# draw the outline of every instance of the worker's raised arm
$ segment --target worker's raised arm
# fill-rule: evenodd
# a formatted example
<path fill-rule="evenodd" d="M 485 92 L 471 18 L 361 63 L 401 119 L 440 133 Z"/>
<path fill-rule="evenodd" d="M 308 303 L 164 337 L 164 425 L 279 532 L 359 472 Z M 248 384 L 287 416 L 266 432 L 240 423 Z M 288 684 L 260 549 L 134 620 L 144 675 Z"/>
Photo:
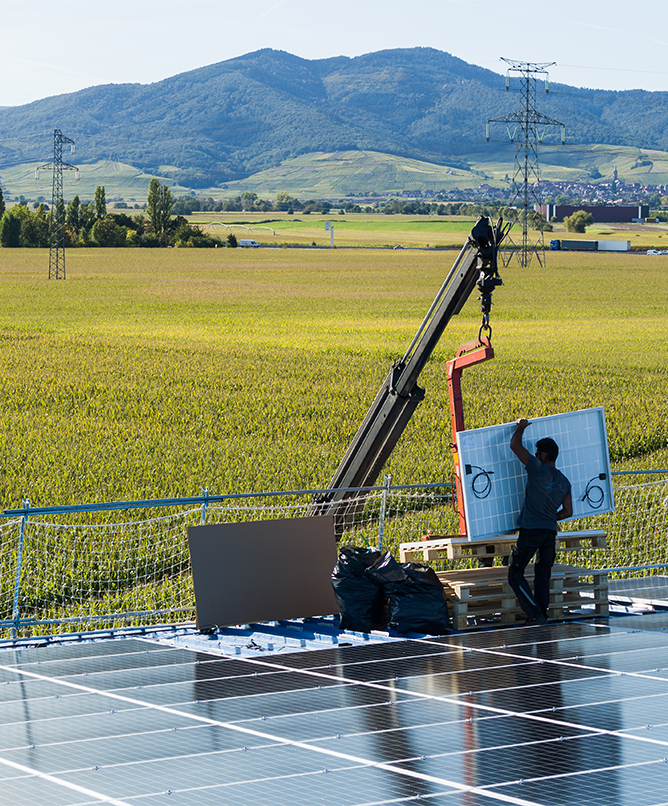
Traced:
<path fill-rule="evenodd" d="M 515 430 L 510 441 L 510 447 L 513 452 L 524 465 L 526 465 L 530 457 L 530 453 L 523 445 L 522 440 L 523 434 L 526 429 L 531 423 L 525 418 L 520 418 L 517 422 Z"/>

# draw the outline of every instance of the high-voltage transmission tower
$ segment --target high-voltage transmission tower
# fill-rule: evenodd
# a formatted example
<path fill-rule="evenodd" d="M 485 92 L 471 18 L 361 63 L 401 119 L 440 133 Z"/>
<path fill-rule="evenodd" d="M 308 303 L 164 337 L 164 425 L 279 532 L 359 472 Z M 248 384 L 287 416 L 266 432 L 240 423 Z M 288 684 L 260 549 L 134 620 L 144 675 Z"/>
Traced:
<path fill-rule="evenodd" d="M 49 234 L 50 251 L 49 258 L 49 279 L 65 279 L 65 207 L 63 197 L 63 170 L 76 170 L 76 179 L 79 179 L 79 169 L 75 166 L 62 162 L 62 151 L 63 143 L 69 143 L 71 147 L 71 152 L 74 153 L 75 144 L 73 140 L 63 135 L 61 131 L 56 129 L 54 133 L 54 152 L 53 161 L 39 167 L 34 174 L 37 179 L 41 170 L 53 170 L 52 201 L 50 213 Z"/>
<path fill-rule="evenodd" d="M 509 65 L 506 76 L 506 90 L 510 90 L 510 77 L 512 72 L 520 75 L 521 104 L 518 110 L 502 117 L 488 120 L 485 139 L 490 140 L 490 124 L 495 123 L 505 123 L 511 142 L 517 142 L 515 158 L 515 171 L 512 184 L 513 194 L 508 205 L 517 209 L 517 221 L 522 224 L 521 237 L 512 238 L 512 233 L 506 238 L 507 250 L 500 253 L 505 266 L 516 256 L 520 266 L 528 268 L 534 253 L 542 266 L 544 258 L 544 240 L 541 226 L 542 216 L 534 207 L 540 204 L 540 179 L 538 163 L 538 146 L 543 142 L 546 126 L 561 126 L 561 144 L 565 144 L 565 125 L 542 114 L 536 108 L 536 75 L 544 75 L 545 93 L 549 92 L 549 78 L 546 68 L 556 63 L 535 64 L 502 58 Z"/>

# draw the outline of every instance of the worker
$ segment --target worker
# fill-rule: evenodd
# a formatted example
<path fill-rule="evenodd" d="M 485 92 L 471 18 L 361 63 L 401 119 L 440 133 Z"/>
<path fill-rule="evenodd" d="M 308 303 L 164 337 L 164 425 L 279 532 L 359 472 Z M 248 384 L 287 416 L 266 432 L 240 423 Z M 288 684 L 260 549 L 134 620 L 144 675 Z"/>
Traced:
<path fill-rule="evenodd" d="M 520 418 L 517 423 L 509 446 L 525 467 L 527 478 L 524 503 L 518 520 L 519 532 L 517 542 L 512 548 L 508 566 L 508 580 L 516 595 L 522 609 L 527 615 L 526 624 L 546 624 L 548 619 L 551 570 L 556 556 L 556 534 L 559 529 L 558 521 L 571 517 L 573 510 L 570 480 L 555 467 L 559 451 L 557 443 L 550 437 L 537 440 L 534 457 L 523 444 L 523 433 L 531 424 L 526 418 Z M 534 591 L 532 592 L 524 574 L 527 565 L 536 553 L 538 558 L 535 564 Z"/>

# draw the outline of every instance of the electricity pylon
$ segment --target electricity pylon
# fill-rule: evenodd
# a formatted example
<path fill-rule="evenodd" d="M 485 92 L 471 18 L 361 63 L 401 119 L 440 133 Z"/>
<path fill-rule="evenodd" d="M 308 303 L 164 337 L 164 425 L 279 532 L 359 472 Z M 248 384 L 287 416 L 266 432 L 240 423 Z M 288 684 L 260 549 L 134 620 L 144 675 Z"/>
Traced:
<path fill-rule="evenodd" d="M 75 144 L 73 140 L 63 135 L 61 131 L 56 129 L 54 133 L 54 154 L 53 161 L 39 167 L 34 174 L 38 180 L 40 170 L 53 170 L 52 199 L 49 228 L 49 243 L 50 247 L 49 260 L 49 279 L 65 279 L 65 207 L 63 197 L 63 170 L 76 170 L 76 179 L 79 179 L 79 169 L 75 166 L 62 162 L 62 149 L 63 143 L 71 143 L 71 152 L 74 153 Z"/>
<path fill-rule="evenodd" d="M 512 238 L 512 231 L 506 240 L 507 250 L 500 253 L 505 266 L 516 256 L 520 267 L 528 267 L 534 254 L 542 266 L 544 259 L 544 243 L 543 232 L 540 227 L 541 217 L 534 205 L 540 205 L 540 177 L 538 163 L 538 147 L 543 141 L 546 126 L 561 126 L 561 144 L 565 144 L 565 125 L 542 114 L 536 109 L 536 74 L 545 75 L 545 93 L 549 92 L 549 80 L 546 68 L 556 63 L 528 63 L 502 58 L 509 66 L 506 76 L 506 89 L 510 90 L 510 73 L 519 73 L 521 90 L 521 104 L 518 110 L 500 118 L 490 119 L 487 124 L 486 139 L 490 140 L 490 123 L 505 123 L 511 142 L 517 142 L 513 191 L 509 204 L 517 209 L 517 219 L 522 225 L 521 237 Z"/>

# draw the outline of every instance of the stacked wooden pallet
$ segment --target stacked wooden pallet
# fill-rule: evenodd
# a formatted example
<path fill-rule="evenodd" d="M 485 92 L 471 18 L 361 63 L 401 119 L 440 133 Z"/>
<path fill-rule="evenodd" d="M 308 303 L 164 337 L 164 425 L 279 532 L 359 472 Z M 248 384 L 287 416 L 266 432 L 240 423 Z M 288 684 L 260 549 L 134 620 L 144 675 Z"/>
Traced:
<path fill-rule="evenodd" d="M 454 629 L 462 630 L 501 625 L 511 626 L 524 621 L 525 617 L 507 580 L 507 566 L 491 564 L 508 556 L 516 539 L 516 535 L 503 535 L 485 542 L 472 542 L 460 537 L 431 536 L 421 542 L 400 544 L 401 562 L 443 560 L 479 560 L 485 567 L 436 572 L 445 589 L 452 616 Z M 552 571 L 549 616 L 551 620 L 582 618 L 585 613 L 598 617 L 609 616 L 607 573 L 566 564 L 555 564 Z M 559 553 L 605 547 L 605 533 L 601 530 L 557 533 L 557 548 Z M 527 579 L 533 587 L 534 565 L 530 564 L 524 573 Z M 583 605 L 589 608 L 583 613 Z"/>
<path fill-rule="evenodd" d="M 524 620 L 525 615 L 518 605 L 515 595 L 507 580 L 507 568 L 502 566 L 483 568 L 436 572 L 444 587 L 451 611 L 454 629 L 459 630 L 486 627 L 496 624 L 513 625 Z M 604 617 L 608 615 L 608 585 L 606 573 L 563 564 L 555 564 L 552 571 L 549 617 L 552 621 L 583 617 L 583 605 L 593 606 L 590 616 Z M 533 564 L 529 564 L 525 573 L 527 580 L 533 586 Z"/>
<path fill-rule="evenodd" d="M 403 562 L 466 559 L 480 559 L 509 556 L 512 545 L 516 542 L 517 534 L 503 535 L 479 542 L 469 541 L 466 537 L 456 536 L 440 536 L 430 535 L 418 542 L 404 543 L 400 544 L 400 561 Z M 557 533 L 557 551 L 567 552 L 593 548 L 604 548 L 606 544 L 606 536 L 604 530 L 579 530 L 581 531 L 561 532 Z"/>

